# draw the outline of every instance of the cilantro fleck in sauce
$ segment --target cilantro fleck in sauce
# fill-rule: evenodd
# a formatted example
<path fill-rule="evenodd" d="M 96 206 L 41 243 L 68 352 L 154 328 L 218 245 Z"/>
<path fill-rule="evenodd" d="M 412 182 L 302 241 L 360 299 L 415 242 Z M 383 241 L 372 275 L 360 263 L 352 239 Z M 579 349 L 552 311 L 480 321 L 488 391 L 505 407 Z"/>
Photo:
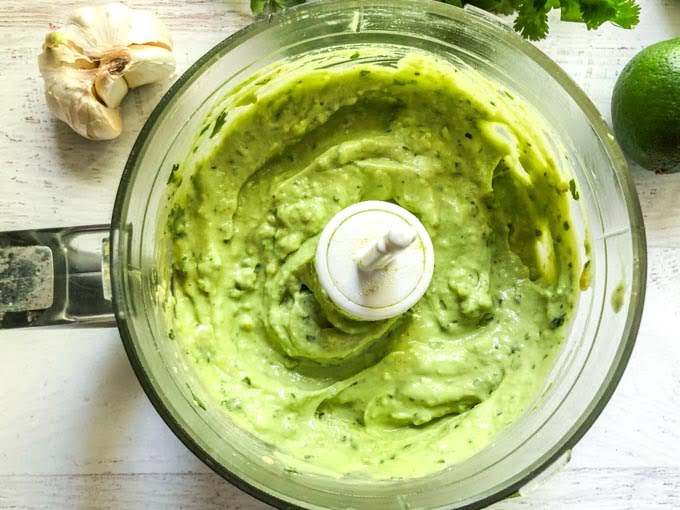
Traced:
<path fill-rule="evenodd" d="M 164 275 L 170 305 L 169 326 L 211 398 L 199 407 L 224 412 L 225 425 L 230 419 L 295 462 L 297 472 L 309 467 L 339 474 L 357 473 L 376 478 L 415 477 L 438 471 L 482 449 L 530 406 L 543 384 L 567 331 L 578 295 L 580 268 L 568 204 L 577 191 L 562 172 L 545 134 L 545 123 L 519 98 L 475 72 L 420 53 L 410 53 L 393 65 L 382 65 L 369 58 L 375 50 L 361 49 L 325 56 L 333 65 L 287 63 L 267 70 L 226 96 L 198 136 L 199 151 L 174 167 L 169 184 L 173 192 L 163 241 L 169 242 L 172 266 Z M 349 205 L 366 200 L 392 201 L 414 213 L 429 231 L 435 250 L 434 276 L 426 295 L 407 314 L 383 321 L 363 322 L 348 318 L 333 307 L 317 281 L 313 260 L 319 234 L 332 216 Z"/>

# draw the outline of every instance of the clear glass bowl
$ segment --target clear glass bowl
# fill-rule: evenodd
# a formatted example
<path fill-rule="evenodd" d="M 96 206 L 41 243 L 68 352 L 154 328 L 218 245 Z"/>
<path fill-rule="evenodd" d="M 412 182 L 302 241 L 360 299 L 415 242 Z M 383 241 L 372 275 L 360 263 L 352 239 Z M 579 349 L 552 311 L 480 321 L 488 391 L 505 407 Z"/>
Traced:
<path fill-rule="evenodd" d="M 111 250 L 113 298 L 117 321 L 130 361 L 152 403 L 177 436 L 207 465 L 243 490 L 268 503 L 283 507 L 380 509 L 385 508 L 480 508 L 515 492 L 573 446 L 595 420 L 613 392 L 633 348 L 643 306 L 646 272 L 646 252 L 643 222 L 635 190 L 624 159 L 600 114 L 580 89 L 546 56 L 483 11 L 458 9 L 436 1 L 382 0 L 369 4 L 354 0 L 310 3 L 260 21 L 224 40 L 193 65 L 166 94 L 144 127 L 128 160 L 113 212 Z M 207 115 L 225 93 L 263 67 L 281 59 L 299 57 L 311 51 L 357 44 L 377 44 L 419 49 L 464 62 L 516 92 L 546 117 L 568 155 L 581 197 L 573 209 L 573 220 L 585 248 L 581 258 L 592 260 L 592 284 L 582 295 L 568 338 L 542 394 L 520 420 L 499 434 L 494 444 L 461 463 L 433 475 L 412 480 L 384 481 L 333 478 L 286 472 L 271 453 L 271 448 L 230 423 L 203 392 L 175 342 L 169 340 L 157 291 L 158 267 L 167 262 L 159 258 L 157 235 L 164 208 L 164 193 L 173 162 L 185 160 Z M 612 300 L 620 297 L 623 283 L 623 305 L 617 312 Z"/>

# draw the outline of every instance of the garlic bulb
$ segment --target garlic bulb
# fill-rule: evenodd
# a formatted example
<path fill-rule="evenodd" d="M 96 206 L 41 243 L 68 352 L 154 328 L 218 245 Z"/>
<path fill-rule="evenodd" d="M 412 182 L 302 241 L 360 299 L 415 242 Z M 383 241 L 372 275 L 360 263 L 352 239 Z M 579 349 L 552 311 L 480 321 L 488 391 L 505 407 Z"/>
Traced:
<path fill-rule="evenodd" d="M 81 135 L 92 140 L 105 140 L 117 137 L 122 129 L 122 120 L 118 107 L 130 88 L 163 80 L 174 72 L 175 63 L 169 31 L 159 20 L 149 13 L 134 10 L 118 3 L 81 7 L 72 13 L 63 29 L 48 34 L 43 45 L 43 50 L 38 60 L 40 71 L 45 81 L 47 103 L 51 111 L 60 119 Z"/>

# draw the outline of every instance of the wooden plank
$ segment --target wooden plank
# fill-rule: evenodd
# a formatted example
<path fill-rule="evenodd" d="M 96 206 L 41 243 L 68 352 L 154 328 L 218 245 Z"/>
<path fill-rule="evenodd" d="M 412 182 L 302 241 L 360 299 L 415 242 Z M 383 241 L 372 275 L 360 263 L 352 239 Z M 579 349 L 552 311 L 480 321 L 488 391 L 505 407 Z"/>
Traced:
<path fill-rule="evenodd" d="M 164 508 L 176 508 L 186 510 L 235 510 L 246 509 L 255 510 L 272 508 L 243 493 L 213 473 L 154 474 L 122 474 L 43 476 L 20 475 L 0 476 L 0 509 L 27 509 L 83 508 L 101 510 Z M 680 507 L 680 468 L 630 468 L 626 469 L 565 469 L 526 497 L 511 498 L 491 506 L 492 510 L 538 509 L 545 510 L 636 510 L 675 509 Z"/>
<path fill-rule="evenodd" d="M 44 510 L 63 509 L 114 510 L 127 510 L 157 508 L 192 510 L 238 510 L 245 509 L 252 510 L 267 509 L 271 507 L 255 500 L 228 483 L 214 473 L 152 474 L 136 474 L 41 476 L 20 475 L 10 476 L 0 476 L 0 509 Z"/>
<path fill-rule="evenodd" d="M 492 506 L 493 510 L 537 509 L 544 510 L 649 510 L 662 509 L 667 510 L 680 508 L 680 469 L 676 468 L 576 469 L 567 469 L 557 474 L 534 492 L 525 497 L 509 499 Z"/>

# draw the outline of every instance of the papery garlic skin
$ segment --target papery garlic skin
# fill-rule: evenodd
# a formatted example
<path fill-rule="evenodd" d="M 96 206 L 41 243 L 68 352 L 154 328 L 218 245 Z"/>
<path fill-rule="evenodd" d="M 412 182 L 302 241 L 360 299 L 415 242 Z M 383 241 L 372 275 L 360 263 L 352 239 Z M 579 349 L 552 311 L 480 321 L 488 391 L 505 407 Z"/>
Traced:
<path fill-rule="evenodd" d="M 172 50 L 172 41 L 168 30 L 162 22 L 149 13 L 131 9 L 119 3 L 82 7 L 72 13 L 63 29 L 48 34 L 43 45 L 43 50 L 38 59 L 40 71 L 45 81 L 47 103 L 53 113 L 82 136 L 94 140 L 108 140 L 118 136 L 122 129 L 122 120 L 118 107 L 130 88 L 161 81 L 172 75 L 175 69 L 175 60 Z"/>

